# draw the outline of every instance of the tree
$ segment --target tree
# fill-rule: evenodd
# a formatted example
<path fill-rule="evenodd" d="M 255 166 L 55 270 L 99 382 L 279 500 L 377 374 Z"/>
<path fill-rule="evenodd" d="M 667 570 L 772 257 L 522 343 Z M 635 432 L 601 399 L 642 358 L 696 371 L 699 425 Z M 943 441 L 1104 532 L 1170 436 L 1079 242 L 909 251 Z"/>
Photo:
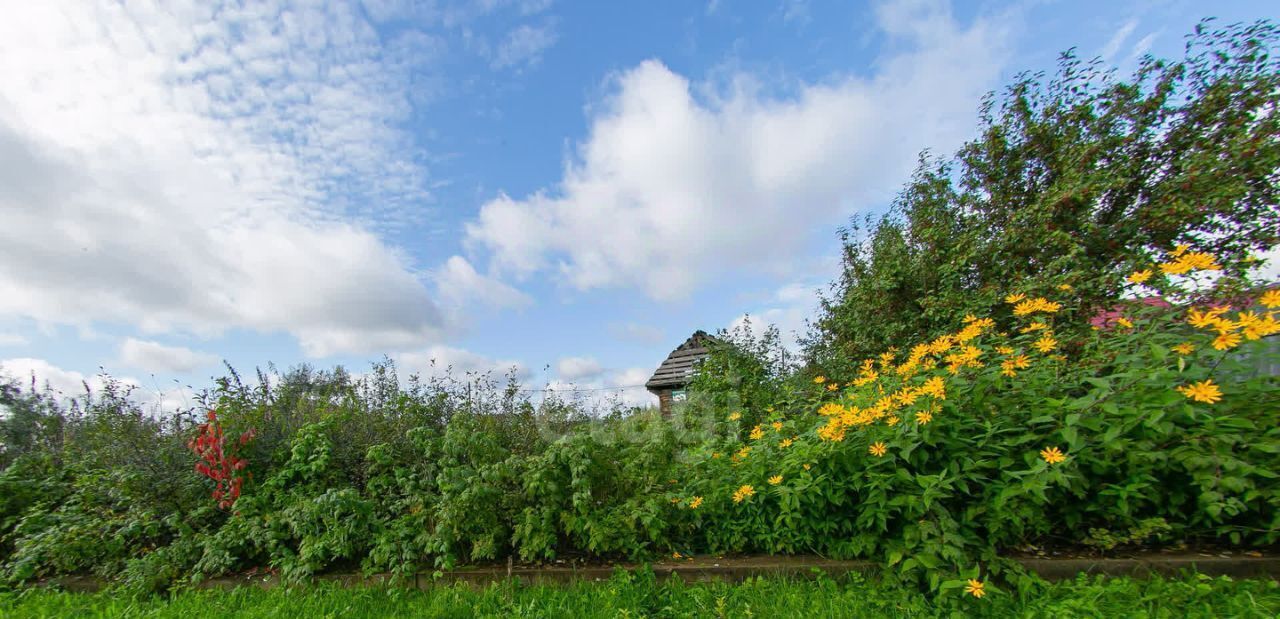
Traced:
<path fill-rule="evenodd" d="M 980 134 L 949 160 L 922 155 L 918 168 L 887 214 L 843 230 L 843 272 L 822 301 L 820 314 L 804 341 L 808 360 L 833 373 L 849 370 L 852 364 L 884 347 L 938 334 L 969 312 L 984 312 L 1034 278 L 1054 287 L 1024 292 L 1056 295 L 1088 310 L 1110 305 L 1118 296 L 1128 268 L 1180 243 L 1215 255 L 1229 274 L 1241 274 L 1253 266 L 1253 253 L 1275 247 L 1280 240 L 1280 113 L 1280 72 L 1273 53 L 1280 33 L 1269 20 L 1211 29 L 1212 20 L 1204 20 L 1188 37 L 1184 58 L 1176 62 L 1146 56 L 1129 80 L 1120 80 L 1097 59 L 1084 63 L 1071 50 L 1061 55 L 1056 76 L 1045 85 L 1042 74 L 1020 74 L 996 106 L 994 93 L 985 98 L 980 113 Z"/>

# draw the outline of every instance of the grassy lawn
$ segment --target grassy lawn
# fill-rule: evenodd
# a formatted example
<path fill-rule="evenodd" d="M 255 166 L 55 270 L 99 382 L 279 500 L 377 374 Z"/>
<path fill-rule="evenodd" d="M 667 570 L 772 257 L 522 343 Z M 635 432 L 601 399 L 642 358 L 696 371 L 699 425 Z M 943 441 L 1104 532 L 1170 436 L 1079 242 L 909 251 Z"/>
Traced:
<path fill-rule="evenodd" d="M 980 600 L 955 594 L 941 604 L 918 593 L 871 582 L 863 578 L 809 581 L 758 579 L 736 584 L 659 584 L 643 577 L 618 576 L 607 582 L 557 586 L 496 585 L 481 590 L 459 585 L 423 591 L 376 588 L 345 589 L 329 586 L 266 590 L 244 588 L 228 591 L 189 591 L 166 598 L 134 599 L 124 595 L 66 593 L 34 590 L 0 593 L 0 616 L 9 617 L 254 617 L 500 617 L 908 617 L 955 616 L 1032 617 L 1273 617 L 1280 615 L 1280 585 L 1271 580 L 1238 580 L 1192 576 L 1181 579 L 1087 579 L 1055 584 L 1025 595 L 992 595 Z"/>

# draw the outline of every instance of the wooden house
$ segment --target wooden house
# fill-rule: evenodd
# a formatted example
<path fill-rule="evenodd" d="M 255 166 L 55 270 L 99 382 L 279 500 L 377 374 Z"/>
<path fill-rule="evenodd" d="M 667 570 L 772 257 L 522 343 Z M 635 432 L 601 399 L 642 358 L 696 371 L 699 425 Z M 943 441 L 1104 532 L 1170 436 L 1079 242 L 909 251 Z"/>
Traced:
<path fill-rule="evenodd" d="M 692 379 L 698 363 L 708 355 L 707 345 L 715 341 L 715 338 L 699 330 L 669 354 L 645 385 L 648 391 L 659 397 L 660 412 L 664 416 L 669 416 L 674 402 L 684 401 L 685 397 L 685 389 Z"/>

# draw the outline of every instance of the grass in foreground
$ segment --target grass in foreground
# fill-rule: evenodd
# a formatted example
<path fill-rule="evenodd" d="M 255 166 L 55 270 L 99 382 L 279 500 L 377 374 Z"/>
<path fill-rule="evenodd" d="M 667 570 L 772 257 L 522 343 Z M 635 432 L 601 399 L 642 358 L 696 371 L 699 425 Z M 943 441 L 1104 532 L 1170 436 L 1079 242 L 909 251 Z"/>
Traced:
<path fill-rule="evenodd" d="M 1236 580 L 1195 575 L 1180 579 L 1153 578 L 1149 580 L 1090 578 L 1050 585 L 1024 595 L 995 595 L 979 600 L 956 593 L 940 603 L 917 592 L 873 582 L 856 575 L 838 580 L 822 579 L 814 581 L 754 579 L 741 583 L 684 584 L 655 582 L 651 576 L 621 574 L 606 582 L 557 587 L 504 584 L 478 589 L 460 585 L 422 591 L 391 588 L 342 588 L 326 585 L 267 590 L 241 588 L 229 591 L 208 590 L 179 592 L 170 598 L 136 598 L 108 593 L 78 594 L 39 590 L 0 593 L 0 617 L 194 617 L 392 617 L 920 617 L 949 616 L 1032 617 L 1280 617 L 1280 584 L 1270 580 Z"/>

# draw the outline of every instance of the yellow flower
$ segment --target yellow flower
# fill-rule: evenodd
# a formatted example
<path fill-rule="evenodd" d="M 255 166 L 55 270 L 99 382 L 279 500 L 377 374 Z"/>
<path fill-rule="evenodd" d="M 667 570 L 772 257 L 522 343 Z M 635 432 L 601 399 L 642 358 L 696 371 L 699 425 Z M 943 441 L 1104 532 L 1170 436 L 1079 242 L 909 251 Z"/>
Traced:
<path fill-rule="evenodd" d="M 826 378 L 823 376 L 819 375 L 814 378 L 813 381 L 816 384 L 822 384 L 826 382 Z"/>
<path fill-rule="evenodd" d="M 834 383 L 831 383 L 826 386 L 827 390 L 830 391 L 835 391 L 838 389 L 838 385 Z"/>
<path fill-rule="evenodd" d="M 741 413 L 736 411 L 727 416 L 730 421 L 736 421 L 740 419 L 741 417 Z"/>
<path fill-rule="evenodd" d="M 1192 269 L 1198 270 L 1215 271 L 1223 269 L 1211 254 L 1200 252 L 1187 253 L 1179 257 L 1178 261 L 1187 265 Z"/>
<path fill-rule="evenodd" d="M 1042 321 L 1035 321 L 1020 330 L 1020 333 L 1027 333 L 1039 330 L 1047 329 L 1048 325 Z"/>
<path fill-rule="evenodd" d="M 932 420 L 933 416 L 932 413 L 928 411 L 918 411 L 915 415 L 916 422 L 922 425 L 928 424 Z"/>
<path fill-rule="evenodd" d="M 712 458 L 714 459 L 718 459 L 723 455 L 719 452 L 713 452 L 712 454 Z"/>
<path fill-rule="evenodd" d="M 670 501 L 673 504 L 678 504 L 681 500 L 677 497 L 675 498 L 671 498 Z"/>
<path fill-rule="evenodd" d="M 775 431 L 779 431 L 782 429 L 783 425 L 781 422 L 777 421 L 771 423 L 771 425 Z"/>
<path fill-rule="evenodd" d="M 1068 292 L 1073 290 L 1073 286 L 1063 283 L 1065 284 L 1061 284 L 1056 288 L 1061 291 Z"/>
<path fill-rule="evenodd" d="M 1269 290 L 1262 294 L 1258 301 L 1262 306 L 1269 308 L 1275 308 L 1280 307 L 1280 288 Z"/>
<path fill-rule="evenodd" d="M 945 400 L 945 384 L 942 378 L 938 376 L 934 376 L 929 379 L 919 388 L 918 392 L 925 395 L 928 395 L 938 400 Z"/>
<path fill-rule="evenodd" d="M 998 353 L 1004 355 L 1008 355 L 1013 354 L 1014 350 L 1013 348 L 1006 346 L 998 346 L 996 349 Z"/>
<path fill-rule="evenodd" d="M 1063 462 L 1066 458 L 1065 454 L 1060 451 L 1058 447 L 1046 447 L 1040 451 L 1040 455 L 1044 461 L 1051 465 Z"/>
<path fill-rule="evenodd" d="M 1215 325 L 1219 320 L 1218 316 L 1212 312 L 1203 312 L 1199 310 L 1193 309 L 1188 312 L 1188 324 L 1197 328 L 1207 328 Z"/>
<path fill-rule="evenodd" d="M 1179 244 L 1169 253 L 1176 258 L 1181 256 L 1189 250 L 1190 246 L 1187 244 Z"/>
<path fill-rule="evenodd" d="M 1181 355 L 1188 355 L 1192 353 L 1195 349 L 1194 345 L 1188 342 L 1187 341 L 1172 348 L 1173 351 Z"/>
<path fill-rule="evenodd" d="M 978 320 L 974 314 L 968 314 L 963 318 L 963 322 L 966 324 L 974 322 Z"/>
<path fill-rule="evenodd" d="M 1212 345 L 1214 349 L 1221 351 L 1228 350 L 1237 346 L 1241 340 L 1241 336 L 1233 333 L 1222 333 L 1214 339 Z"/>
<path fill-rule="evenodd" d="M 733 498 L 734 503 L 740 503 L 747 498 L 753 496 L 755 492 L 754 489 L 751 485 L 743 485 L 735 491 L 732 498 Z"/>
<path fill-rule="evenodd" d="M 744 446 L 737 452 L 731 457 L 735 461 L 739 461 L 745 458 L 749 455 L 751 448 L 748 446 Z"/>
<path fill-rule="evenodd" d="M 900 420 L 897 415 L 891 415 L 885 419 L 885 423 L 891 427 L 896 425 Z"/>
<path fill-rule="evenodd" d="M 965 588 L 965 592 L 976 598 L 982 598 L 985 594 L 984 583 L 975 579 L 969 579 Z"/>
<path fill-rule="evenodd" d="M 1015 304 L 1025 299 L 1025 294 L 1021 293 L 1006 295 L 1005 302 L 1009 304 Z"/>
<path fill-rule="evenodd" d="M 1039 339 L 1034 344 L 1035 346 L 1040 352 L 1045 353 L 1051 352 L 1057 345 L 1057 341 L 1051 336 L 1046 334 Z"/>
<path fill-rule="evenodd" d="M 883 442 L 876 442 L 869 447 L 869 453 L 876 457 L 880 457 L 884 456 L 887 451 L 887 448 Z"/>
<path fill-rule="evenodd" d="M 801 466 L 807 471 L 811 469 L 811 465 L 807 463 L 806 463 Z"/>
<path fill-rule="evenodd" d="M 770 485 L 779 485 L 783 480 L 783 475 L 774 475 L 767 480 Z"/>
<path fill-rule="evenodd" d="M 779 448 L 788 448 L 793 444 L 794 440 L 793 438 L 788 438 L 783 440 L 778 444 Z"/>
<path fill-rule="evenodd" d="M 1125 280 L 1133 284 L 1141 284 L 1147 281 L 1153 274 L 1152 270 L 1148 269 L 1132 272 Z"/>
<path fill-rule="evenodd" d="M 1191 270 L 1191 266 L 1185 262 L 1177 261 L 1178 262 L 1163 263 L 1159 264 L 1159 268 L 1166 274 L 1171 275 L 1178 275 L 1187 273 Z"/>
<path fill-rule="evenodd" d="M 1125 328 L 1132 328 L 1134 324 L 1130 320 L 1124 317 L 1117 318 L 1117 323 L 1120 327 Z"/>
<path fill-rule="evenodd" d="M 844 412 L 845 408 L 840 404 L 833 402 L 829 402 L 824 404 L 819 408 L 818 413 L 824 416 L 831 416 L 838 415 Z"/>
<path fill-rule="evenodd" d="M 763 437 L 763 432 L 760 426 L 756 425 L 749 434 L 749 438 L 753 440 L 757 440 Z"/>
<path fill-rule="evenodd" d="M 672 557 L 674 559 L 678 559 L 682 558 L 682 555 L 678 552 L 673 552 Z"/>
<path fill-rule="evenodd" d="M 1057 302 L 1051 302 L 1044 298 L 1039 297 L 1034 299 L 1023 301 L 1016 304 L 1013 310 L 1014 314 L 1020 316 L 1030 314 L 1039 311 L 1049 313 L 1057 312 L 1061 308 L 1061 304 Z"/>
<path fill-rule="evenodd" d="M 695 496 L 689 501 L 688 505 L 689 509 L 698 509 L 703 502 L 703 496 Z"/>
<path fill-rule="evenodd" d="M 1175 388 L 1186 397 L 1194 401 L 1212 404 L 1222 399 L 1222 393 L 1217 385 L 1208 379 L 1191 385 L 1181 386 Z"/>

